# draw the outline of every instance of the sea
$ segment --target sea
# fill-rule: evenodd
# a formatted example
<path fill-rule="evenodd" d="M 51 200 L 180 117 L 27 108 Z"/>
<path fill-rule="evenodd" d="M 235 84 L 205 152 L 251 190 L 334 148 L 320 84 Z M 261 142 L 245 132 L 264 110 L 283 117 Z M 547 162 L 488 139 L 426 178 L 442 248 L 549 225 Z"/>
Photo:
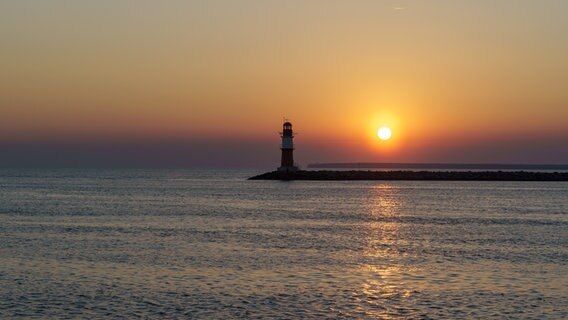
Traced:
<path fill-rule="evenodd" d="M 247 181 L 263 170 L 158 170 L 0 169 L 0 319 L 443 319 L 568 319 L 568 182 L 318 181 Z"/>

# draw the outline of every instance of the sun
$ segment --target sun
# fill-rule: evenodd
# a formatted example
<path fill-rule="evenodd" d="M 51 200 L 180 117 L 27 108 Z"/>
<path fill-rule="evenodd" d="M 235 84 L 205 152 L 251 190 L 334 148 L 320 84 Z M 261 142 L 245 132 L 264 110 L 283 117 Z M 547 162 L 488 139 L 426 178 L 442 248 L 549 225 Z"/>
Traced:
<path fill-rule="evenodd" d="M 381 140 L 385 141 L 390 139 L 392 135 L 392 131 L 387 127 L 382 127 L 377 131 L 377 135 Z"/>

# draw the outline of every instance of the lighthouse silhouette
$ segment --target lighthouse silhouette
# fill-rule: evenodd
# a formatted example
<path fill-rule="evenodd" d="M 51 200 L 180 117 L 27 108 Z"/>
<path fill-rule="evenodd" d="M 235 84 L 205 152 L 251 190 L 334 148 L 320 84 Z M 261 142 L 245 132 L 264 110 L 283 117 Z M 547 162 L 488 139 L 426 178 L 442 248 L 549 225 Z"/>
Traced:
<path fill-rule="evenodd" d="M 280 134 L 282 139 L 281 150 L 281 165 L 278 169 L 278 171 L 289 172 L 293 172 L 299 170 L 294 164 L 293 153 L 294 149 L 294 145 L 293 140 L 294 136 L 292 128 L 292 124 L 288 121 L 283 122 L 283 130 Z"/>

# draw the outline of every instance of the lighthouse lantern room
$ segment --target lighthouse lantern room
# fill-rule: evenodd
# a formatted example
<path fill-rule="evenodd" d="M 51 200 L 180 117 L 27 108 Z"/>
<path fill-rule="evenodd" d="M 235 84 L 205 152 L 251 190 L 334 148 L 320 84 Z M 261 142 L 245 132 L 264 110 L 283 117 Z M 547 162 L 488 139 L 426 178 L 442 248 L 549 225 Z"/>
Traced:
<path fill-rule="evenodd" d="M 293 154 L 294 146 L 293 140 L 294 136 L 292 128 L 292 124 L 286 120 L 283 125 L 283 130 L 281 133 L 282 142 L 281 147 L 281 165 L 278 169 L 278 171 L 283 171 L 288 172 L 297 171 L 298 169 L 294 164 Z"/>

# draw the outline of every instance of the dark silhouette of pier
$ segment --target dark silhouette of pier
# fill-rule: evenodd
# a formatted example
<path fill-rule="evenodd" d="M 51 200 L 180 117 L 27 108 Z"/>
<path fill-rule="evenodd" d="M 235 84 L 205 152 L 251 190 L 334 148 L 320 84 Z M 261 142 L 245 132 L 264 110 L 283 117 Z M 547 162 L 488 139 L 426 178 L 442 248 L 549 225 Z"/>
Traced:
<path fill-rule="evenodd" d="M 249 178 L 249 180 L 394 180 L 439 181 L 568 181 L 568 172 L 546 172 L 524 171 L 365 171 L 361 170 L 341 171 L 313 171 L 302 170 L 294 172 L 273 171 Z"/>

